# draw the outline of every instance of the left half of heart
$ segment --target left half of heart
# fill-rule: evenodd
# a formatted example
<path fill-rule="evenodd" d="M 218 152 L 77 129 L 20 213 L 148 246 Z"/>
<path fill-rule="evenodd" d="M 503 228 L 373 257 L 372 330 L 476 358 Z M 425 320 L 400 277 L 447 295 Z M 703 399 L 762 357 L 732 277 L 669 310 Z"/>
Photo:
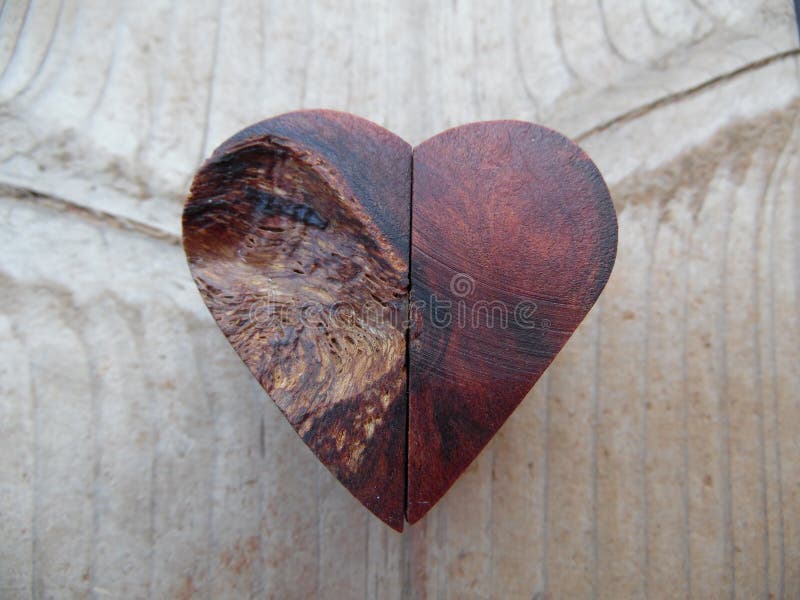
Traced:
<path fill-rule="evenodd" d="M 405 141 L 371 122 L 343 113 L 322 110 L 295 112 L 269 119 L 243 130 L 220 146 L 196 174 L 183 215 L 183 241 L 190 270 L 211 313 L 230 343 L 303 440 L 330 471 L 370 511 L 399 532 L 403 527 L 405 502 L 407 414 L 406 339 L 409 290 L 409 249 L 412 149 Z"/>

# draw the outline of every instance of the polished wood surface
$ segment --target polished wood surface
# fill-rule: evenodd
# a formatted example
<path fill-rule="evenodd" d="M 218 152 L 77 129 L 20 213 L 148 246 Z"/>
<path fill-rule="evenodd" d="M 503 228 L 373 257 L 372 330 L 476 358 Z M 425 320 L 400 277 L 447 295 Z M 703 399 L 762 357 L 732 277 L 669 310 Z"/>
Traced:
<path fill-rule="evenodd" d="M 414 148 L 411 268 L 411 295 L 415 316 L 409 338 L 409 458 L 407 518 L 412 524 L 424 516 L 478 455 L 536 383 L 597 300 L 610 275 L 617 249 L 617 219 L 608 190 L 595 165 L 575 144 L 550 129 L 518 121 L 494 121 L 459 126 L 435 136 Z"/>

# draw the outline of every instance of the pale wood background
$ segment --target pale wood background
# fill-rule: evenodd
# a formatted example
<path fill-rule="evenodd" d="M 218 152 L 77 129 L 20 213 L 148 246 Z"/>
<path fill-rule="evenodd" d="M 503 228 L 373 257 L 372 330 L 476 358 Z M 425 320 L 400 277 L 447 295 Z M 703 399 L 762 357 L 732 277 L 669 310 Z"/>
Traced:
<path fill-rule="evenodd" d="M 214 1 L 5 0 L 0 13 L 0 444 L 0 598 L 643 598 L 800 598 L 800 51 L 790 0 L 588 0 L 400 2 Z M 178 240 L 182 199 L 200 159 L 228 135 L 259 118 L 302 107 L 340 108 L 377 121 L 415 144 L 451 125 L 480 119 L 518 118 L 550 125 L 579 140 L 607 177 L 620 215 L 620 247 L 616 268 L 601 300 L 549 371 L 474 465 L 424 521 L 398 536 L 371 516 L 319 465 L 240 363 L 210 318 L 189 276 Z"/>

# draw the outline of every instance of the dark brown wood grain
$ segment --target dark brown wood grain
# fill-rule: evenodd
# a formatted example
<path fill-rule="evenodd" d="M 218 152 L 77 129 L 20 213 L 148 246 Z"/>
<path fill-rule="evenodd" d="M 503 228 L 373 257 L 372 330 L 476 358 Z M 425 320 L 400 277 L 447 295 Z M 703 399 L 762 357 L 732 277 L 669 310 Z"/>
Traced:
<path fill-rule="evenodd" d="M 407 315 L 411 147 L 399 138 L 364 119 L 331 111 L 301 111 L 266 120 L 240 132 L 218 148 L 196 175 L 183 215 L 184 246 L 193 276 L 211 312 L 231 344 L 307 445 L 356 498 L 391 527 L 402 531 L 405 497 L 407 391 L 405 321 Z"/>
<path fill-rule="evenodd" d="M 595 165 L 576 145 L 553 131 L 529 123 L 497 121 L 462 126 L 439 134 L 414 149 L 411 267 L 413 322 L 409 345 L 409 420 L 407 521 L 414 523 L 427 513 L 479 453 L 543 373 L 597 299 L 610 274 L 617 248 L 617 221 L 607 188 Z"/>

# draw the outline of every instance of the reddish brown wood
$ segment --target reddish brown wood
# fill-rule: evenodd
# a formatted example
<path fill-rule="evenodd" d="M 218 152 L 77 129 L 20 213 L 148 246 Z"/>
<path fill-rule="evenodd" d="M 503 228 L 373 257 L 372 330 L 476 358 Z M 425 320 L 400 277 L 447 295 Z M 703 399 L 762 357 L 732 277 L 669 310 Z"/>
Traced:
<path fill-rule="evenodd" d="M 414 322 L 409 345 L 409 430 L 407 520 L 413 524 L 435 504 L 484 447 L 546 369 L 594 303 L 609 277 L 617 249 L 617 219 L 606 185 L 596 167 L 578 147 L 559 134 L 539 126 L 512 120 L 465 125 L 435 136 L 414 149 L 411 269 Z"/>
<path fill-rule="evenodd" d="M 433 506 L 483 448 L 545 370 L 594 303 L 608 278 L 616 255 L 617 223 L 607 188 L 595 166 L 579 148 L 559 134 L 536 125 L 510 121 L 479 123 L 448 130 L 413 150 L 413 200 L 411 148 L 396 136 L 363 119 L 330 111 L 302 111 L 277 117 L 247 128 L 223 144 L 197 174 L 184 213 L 184 244 L 192 274 L 214 318 L 241 357 L 314 453 L 365 506 L 394 528 L 401 531 L 404 516 L 413 524 Z M 409 311 L 408 251 L 413 309 Z M 407 348 L 405 322 L 412 315 Z"/>
<path fill-rule="evenodd" d="M 350 115 L 329 111 L 301 111 L 266 120 L 240 132 L 218 148 L 196 175 L 183 215 L 184 246 L 193 276 L 212 314 L 232 345 L 305 442 L 338 479 L 373 513 L 397 530 L 402 530 L 405 498 L 406 422 L 406 352 L 404 323 L 407 313 L 411 149 L 407 143 L 377 125 Z"/>

